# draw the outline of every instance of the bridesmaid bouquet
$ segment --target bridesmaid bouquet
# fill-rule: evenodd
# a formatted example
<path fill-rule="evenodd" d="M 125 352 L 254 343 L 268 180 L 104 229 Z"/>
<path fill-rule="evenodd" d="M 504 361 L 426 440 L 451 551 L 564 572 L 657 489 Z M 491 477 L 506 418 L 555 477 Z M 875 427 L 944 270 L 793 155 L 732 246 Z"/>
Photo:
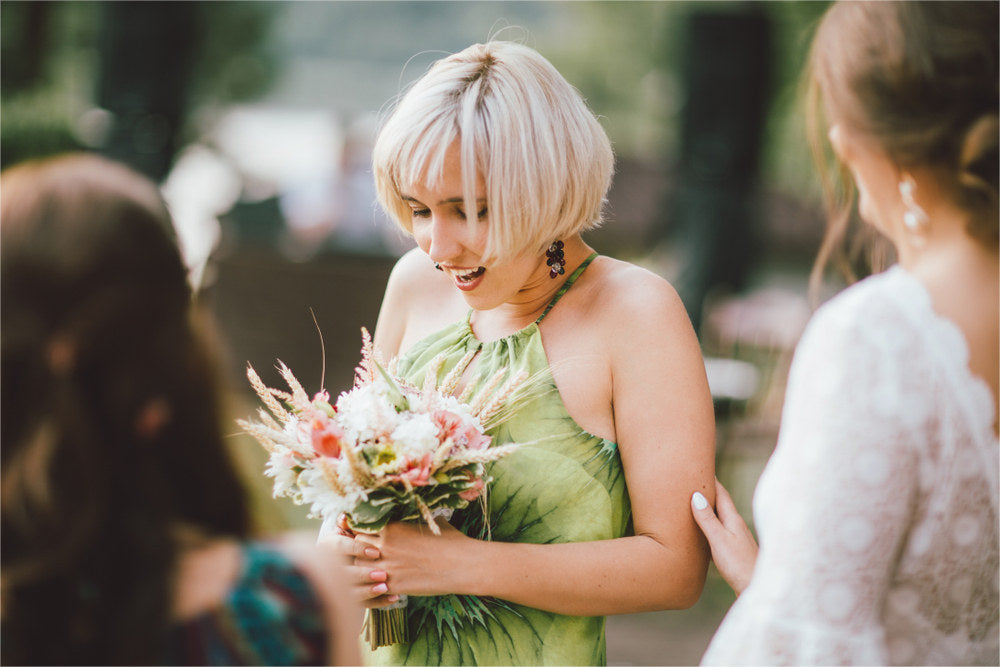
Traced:
<path fill-rule="evenodd" d="M 435 382 L 445 359 L 433 362 L 420 389 L 395 376 L 375 360 L 370 334 L 362 328 L 362 355 L 352 390 L 341 393 L 334 404 L 325 390 L 310 398 L 290 369 L 279 361 L 279 371 L 291 391 L 268 388 L 251 366 L 247 372 L 249 382 L 267 409 L 258 408 L 257 420 L 238 420 L 238 424 L 265 447 L 270 455 L 265 474 L 274 478 L 274 497 L 290 497 L 296 504 L 310 504 L 310 517 L 335 520 L 344 515 L 348 526 L 356 532 L 377 532 L 391 521 L 424 520 L 432 532 L 440 534 L 437 517 L 450 518 L 452 512 L 482 497 L 490 480 L 484 465 L 512 453 L 519 445 L 490 446 L 493 439 L 484 432 L 505 420 L 511 410 L 511 397 L 525 378 L 519 375 L 503 380 L 504 370 L 497 372 L 473 402 L 468 403 L 470 388 L 459 397 L 452 395 L 473 352 L 439 383 Z M 370 610 L 365 626 L 365 636 L 372 648 L 405 641 L 404 598 L 396 608 Z"/>

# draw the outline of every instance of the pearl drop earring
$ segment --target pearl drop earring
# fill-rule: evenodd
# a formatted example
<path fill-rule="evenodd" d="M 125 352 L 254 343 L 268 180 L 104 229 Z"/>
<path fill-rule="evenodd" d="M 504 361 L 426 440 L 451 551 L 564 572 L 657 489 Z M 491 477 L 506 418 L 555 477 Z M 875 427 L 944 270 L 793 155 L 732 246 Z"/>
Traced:
<path fill-rule="evenodd" d="M 926 213 L 914 200 L 914 194 L 916 190 L 916 185 L 911 175 L 905 174 L 900 182 L 898 186 L 901 198 L 906 209 L 903 216 L 903 221 L 907 230 L 912 233 L 921 234 L 925 232 L 929 224 L 929 219 Z"/>

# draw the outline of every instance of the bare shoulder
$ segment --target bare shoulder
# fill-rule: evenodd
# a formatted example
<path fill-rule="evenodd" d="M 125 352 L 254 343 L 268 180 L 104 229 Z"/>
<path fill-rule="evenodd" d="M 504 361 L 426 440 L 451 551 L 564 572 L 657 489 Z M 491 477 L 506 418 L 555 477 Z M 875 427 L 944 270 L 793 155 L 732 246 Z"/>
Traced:
<path fill-rule="evenodd" d="M 387 299 L 394 298 L 409 302 L 424 295 L 433 295 L 447 290 L 449 282 L 441 272 L 435 270 L 433 265 L 427 256 L 418 248 L 414 248 L 403 255 L 396 263 L 388 279 L 386 294 Z"/>
<path fill-rule="evenodd" d="M 647 269 L 625 261 L 607 257 L 596 263 L 590 307 L 597 313 L 601 313 L 599 320 L 608 326 L 615 328 L 628 328 L 640 335 L 642 331 L 681 328 L 690 328 L 690 321 L 683 304 L 675 289 L 667 280 Z"/>
<path fill-rule="evenodd" d="M 408 342 L 436 329 L 432 321 L 434 315 L 456 318 L 465 312 L 465 307 L 445 274 L 436 270 L 428 257 L 417 247 L 406 253 L 398 260 L 389 277 L 379 316 L 375 337 L 375 344 L 386 358 L 394 356 L 405 350 Z"/>

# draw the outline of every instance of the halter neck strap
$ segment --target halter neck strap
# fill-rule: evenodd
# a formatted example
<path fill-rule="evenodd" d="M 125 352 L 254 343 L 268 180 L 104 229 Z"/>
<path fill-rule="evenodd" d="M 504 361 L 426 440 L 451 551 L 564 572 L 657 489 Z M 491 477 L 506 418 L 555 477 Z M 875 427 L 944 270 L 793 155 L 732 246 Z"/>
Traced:
<path fill-rule="evenodd" d="M 555 294 L 541 315 L 536 319 L 535 324 L 539 324 L 562 297 L 571 287 L 583 272 L 598 255 L 598 252 L 594 252 L 584 260 L 571 274 L 560 288 Z"/>

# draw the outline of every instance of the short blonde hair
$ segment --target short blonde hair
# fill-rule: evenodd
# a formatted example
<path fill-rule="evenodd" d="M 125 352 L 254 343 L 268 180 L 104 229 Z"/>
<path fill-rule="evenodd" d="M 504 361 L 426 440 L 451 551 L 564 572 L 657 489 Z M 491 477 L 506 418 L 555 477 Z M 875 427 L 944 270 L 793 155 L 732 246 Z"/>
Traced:
<path fill-rule="evenodd" d="M 546 59 L 529 47 L 505 40 L 474 45 L 439 61 L 401 97 L 379 133 L 372 157 L 379 202 L 404 230 L 412 232 L 411 209 L 401 194 L 415 183 L 433 184 L 440 179 L 448 147 L 459 140 L 466 211 L 476 211 L 476 174 L 485 180 L 489 227 L 484 261 L 503 259 L 524 252 L 540 252 L 553 241 L 600 225 L 603 205 L 613 174 L 614 158 L 609 139 L 581 96 Z"/>

